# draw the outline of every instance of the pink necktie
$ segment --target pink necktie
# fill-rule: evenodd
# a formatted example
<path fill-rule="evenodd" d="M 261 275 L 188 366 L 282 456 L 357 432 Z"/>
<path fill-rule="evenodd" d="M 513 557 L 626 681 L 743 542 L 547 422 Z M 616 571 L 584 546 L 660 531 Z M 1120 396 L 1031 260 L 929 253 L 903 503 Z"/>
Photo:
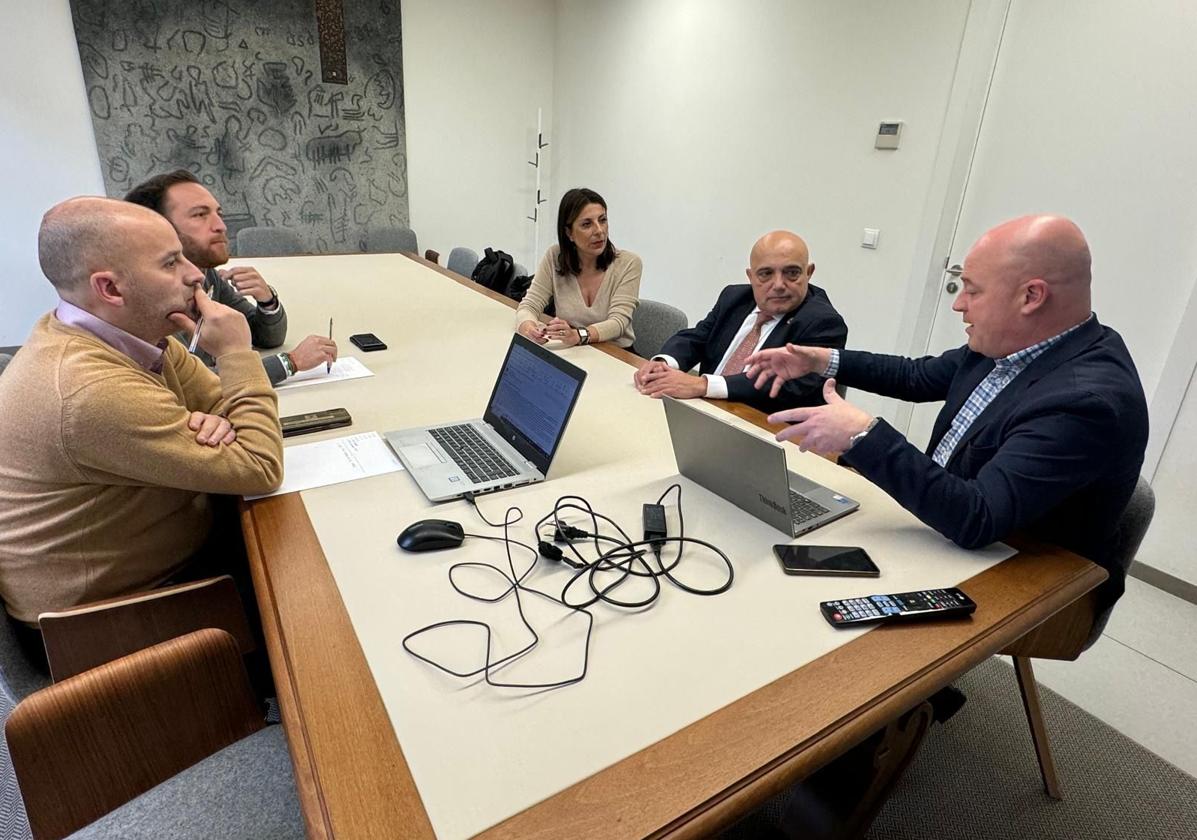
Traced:
<path fill-rule="evenodd" d="M 757 314 L 756 322 L 729 358 L 722 372 L 723 377 L 742 373 L 748 358 L 754 351 L 759 340 L 762 326 L 764 322 L 771 320 L 773 316 L 763 311 Z"/>

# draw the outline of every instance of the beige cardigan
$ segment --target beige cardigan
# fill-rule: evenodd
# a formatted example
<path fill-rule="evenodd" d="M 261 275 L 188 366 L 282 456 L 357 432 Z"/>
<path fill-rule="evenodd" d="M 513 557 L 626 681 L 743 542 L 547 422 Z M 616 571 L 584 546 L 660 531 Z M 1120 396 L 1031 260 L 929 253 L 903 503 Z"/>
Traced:
<path fill-rule="evenodd" d="M 0 579 L 0 594 L 13 618 L 32 625 L 39 613 L 153 587 L 179 568 L 205 541 L 212 519 L 208 494 L 265 493 L 279 486 L 283 470 L 282 443 L 275 397 L 258 354 L 248 349 L 223 355 L 214 374 L 173 337 L 167 343 L 162 374 L 150 373 L 91 333 L 62 323 L 50 313 L 38 321 L 29 340 L 0 379 Z M 215 447 L 198 444 L 187 423 L 192 409 L 227 416 L 238 434 L 234 443 Z"/>
<path fill-rule="evenodd" d="M 586 327 L 590 333 L 590 342 L 611 341 L 624 348 L 630 348 L 634 340 L 632 316 L 638 302 L 642 265 L 640 258 L 632 252 L 621 249 L 607 269 L 592 306 L 585 306 L 575 274 L 559 274 L 557 267 L 559 245 L 553 245 L 545 253 L 528 290 L 517 310 L 517 326 L 525 321 L 538 320 L 551 298 L 555 303 L 557 316 L 575 327 Z"/>

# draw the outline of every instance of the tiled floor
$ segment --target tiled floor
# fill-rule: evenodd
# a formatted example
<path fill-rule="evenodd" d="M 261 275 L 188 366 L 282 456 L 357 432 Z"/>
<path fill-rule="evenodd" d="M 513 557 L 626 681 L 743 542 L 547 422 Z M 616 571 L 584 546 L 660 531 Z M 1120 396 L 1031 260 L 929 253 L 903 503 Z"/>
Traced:
<path fill-rule="evenodd" d="M 1040 683 L 1065 697 L 1190 775 L 1197 776 L 1197 606 L 1134 579 L 1127 579 L 1127 591 L 1115 609 L 1101 639 L 1075 662 L 1034 660 L 1034 669 Z"/>

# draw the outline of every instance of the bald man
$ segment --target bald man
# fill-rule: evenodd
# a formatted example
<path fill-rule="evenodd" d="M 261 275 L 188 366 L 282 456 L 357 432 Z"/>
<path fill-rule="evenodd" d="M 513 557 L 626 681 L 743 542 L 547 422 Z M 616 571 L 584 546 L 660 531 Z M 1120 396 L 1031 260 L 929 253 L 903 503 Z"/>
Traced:
<path fill-rule="evenodd" d="M 725 287 L 712 310 L 697 326 L 680 331 L 663 345 L 659 354 L 636 370 L 633 381 L 640 392 L 653 397 L 729 399 L 744 402 L 766 412 L 799 406 L 821 405 L 823 377 L 813 374 L 787 381 L 772 394 L 757 390 L 743 371 L 750 353 L 761 349 L 782 347 L 789 343 L 843 349 L 847 336 L 847 326 L 823 290 L 809 283 L 815 269 L 804 239 L 789 231 L 774 231 L 760 238 L 752 248 L 746 273 L 749 283 Z M 688 373 L 698 365 L 700 376 Z"/>
<path fill-rule="evenodd" d="M 794 424 L 778 435 L 779 440 L 799 439 L 803 448 L 819 453 L 842 453 L 841 461 L 866 476 L 932 528 L 966 548 L 981 547 L 1019 530 L 1071 550 L 1105 567 L 1111 575 L 1099 595 L 1103 605 L 1112 604 L 1123 591 L 1123 571 L 1111 555 L 1113 530 L 1135 487 L 1148 436 L 1147 405 L 1136 369 L 1118 332 L 1100 324 L 1090 308 L 1090 251 L 1081 230 L 1070 219 L 1045 215 L 1016 218 L 985 233 L 967 254 L 955 305 L 966 325 L 968 344 L 938 356 L 915 359 L 791 345 L 754 354 L 748 372 L 756 386 L 776 393 L 783 383 L 815 372 L 831 377 L 824 388 L 827 406 L 780 412 L 769 420 Z M 916 402 L 945 401 L 926 453 L 920 452 L 884 421 L 839 398 L 833 390 L 836 379 L 849 387 Z"/>
<path fill-rule="evenodd" d="M 209 300 L 202 290 L 203 273 L 183 257 L 179 236 L 165 219 L 150 210 L 121 201 L 83 196 L 54 206 L 43 218 L 38 241 L 40 267 L 61 298 L 55 310 L 43 316 L 0 380 L 0 593 L 9 614 L 32 629 L 40 613 L 154 587 L 202 557 L 213 532 L 213 494 L 261 494 L 276 488 L 282 479 L 282 443 L 275 395 L 259 358 L 251 348 L 249 326 L 240 312 Z M 192 329 L 202 315 L 201 347 L 217 359 L 219 374 L 213 373 L 171 334 Z"/>

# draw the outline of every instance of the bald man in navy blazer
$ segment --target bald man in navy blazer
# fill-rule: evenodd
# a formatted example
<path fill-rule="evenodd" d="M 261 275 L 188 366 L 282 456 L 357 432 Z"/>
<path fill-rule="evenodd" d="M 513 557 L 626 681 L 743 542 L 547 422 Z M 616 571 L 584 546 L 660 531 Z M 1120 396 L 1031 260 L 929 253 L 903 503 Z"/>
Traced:
<path fill-rule="evenodd" d="M 756 350 L 780 347 L 792 343 L 842 349 L 846 344 L 847 326 L 822 289 L 809 283 L 815 267 L 803 238 L 787 231 L 774 231 L 760 238 L 752 248 L 746 273 L 750 283 L 724 287 L 710 313 L 694 327 L 683 330 L 666 341 L 659 353 L 635 372 L 634 381 L 641 393 L 655 397 L 732 399 L 768 412 L 801 406 L 822 405 L 824 377 L 813 373 L 785 383 L 775 396 L 756 389 L 742 371 L 750 354 Z M 698 365 L 700 376 L 688 373 Z"/>
<path fill-rule="evenodd" d="M 1136 368 L 1119 333 L 1100 323 L 1091 309 L 1091 261 L 1087 241 L 1073 221 L 1057 216 L 1027 216 L 1007 222 L 982 235 L 965 259 L 961 290 L 953 306 L 965 321 L 968 344 L 937 357 L 912 358 L 794 346 L 757 353 L 747 369 L 760 387 L 816 372 L 828 375 L 827 406 L 780 412 L 769 420 L 794 424 L 778 435 L 780 441 L 799 437 L 803 448 L 819 453 L 842 452 L 840 460 L 874 482 L 927 524 L 964 547 L 980 547 L 1019 531 L 1076 552 L 1104 567 L 1111 576 L 1099 591 L 1099 608 L 1111 605 L 1123 592 L 1124 570 L 1112 553 L 1114 529 L 1137 483 L 1148 437 L 1148 409 Z M 833 389 L 836 378 L 847 386 L 914 402 L 945 401 L 926 452 L 920 452 L 887 423 L 837 397 Z"/>

